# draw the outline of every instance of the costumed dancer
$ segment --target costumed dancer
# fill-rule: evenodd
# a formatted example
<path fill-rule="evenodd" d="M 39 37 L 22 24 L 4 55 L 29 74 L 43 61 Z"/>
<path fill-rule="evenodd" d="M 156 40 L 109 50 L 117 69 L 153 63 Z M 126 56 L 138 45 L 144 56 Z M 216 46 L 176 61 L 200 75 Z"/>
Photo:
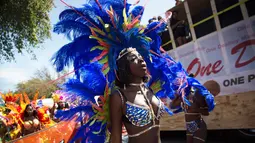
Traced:
<path fill-rule="evenodd" d="M 42 105 L 42 102 L 40 101 L 44 100 L 44 96 L 40 99 L 38 99 L 39 93 L 38 91 L 33 97 L 33 99 L 31 102 L 26 93 L 23 93 L 20 97 L 21 114 L 22 116 L 23 122 L 23 126 L 22 131 L 23 129 L 23 135 L 27 135 L 38 131 L 44 128 L 46 128 L 54 125 L 55 123 L 51 119 L 47 111 L 49 110 L 49 107 Z"/>
<path fill-rule="evenodd" d="M 35 132 L 39 130 L 43 127 L 49 127 L 55 124 L 49 117 L 49 116 L 46 111 L 48 107 L 42 106 L 38 104 L 37 100 L 39 93 L 37 92 L 34 96 L 32 101 L 31 101 L 26 93 L 20 94 L 12 94 L 11 92 L 4 95 L 2 93 L 2 96 L 5 101 L 5 108 L 10 110 L 11 112 L 8 114 L 4 114 L 3 117 L 8 121 L 7 125 L 11 124 L 16 126 L 15 127 L 14 129 L 8 132 L 10 135 L 10 140 L 20 137 L 20 136 L 29 134 Z M 20 100 L 20 104 L 17 104 L 18 99 Z M 42 100 L 43 96 L 42 98 L 39 100 Z"/>
<path fill-rule="evenodd" d="M 208 107 L 208 105 L 207 105 L 204 97 L 200 95 L 196 88 L 192 88 L 190 95 L 187 97 L 191 104 L 190 106 L 188 105 L 178 96 L 170 103 L 170 107 L 173 109 L 177 109 L 175 113 L 182 111 L 184 111 L 185 114 L 186 130 L 187 143 L 191 143 L 206 142 L 207 134 L 207 126 L 202 116 L 209 116 Z M 217 96 L 220 92 L 220 86 L 217 82 L 213 81 L 208 81 L 204 83 L 204 86 L 213 94 L 211 95 Z M 194 77 L 194 75 L 190 73 L 190 77 Z"/>
<path fill-rule="evenodd" d="M 39 120 L 38 114 L 37 112 L 31 104 L 27 104 L 23 113 L 23 120 L 24 122 L 23 126 L 23 130 L 22 132 L 24 136 L 38 131 L 42 129 L 42 125 Z"/>
<path fill-rule="evenodd" d="M 60 120 L 55 117 L 55 113 L 59 110 L 67 110 L 69 109 L 69 105 L 66 101 L 65 103 L 64 96 L 65 95 L 61 95 L 65 93 L 64 92 L 59 90 L 58 91 L 54 91 L 56 92 L 52 94 L 52 96 L 54 103 L 52 108 L 51 109 L 51 118 L 55 119 L 54 120 L 54 121 L 59 122 Z"/>
<path fill-rule="evenodd" d="M 2 140 L 3 142 L 12 140 L 17 138 L 21 135 L 22 125 L 22 117 L 20 113 L 21 109 L 19 105 L 15 103 L 19 100 L 20 94 L 14 94 L 11 92 L 9 92 L 4 95 L 5 94 L 1 94 L 3 100 L 5 104 L 5 106 L 2 106 L 1 123 L 2 121 L 3 128 L 1 129 L 2 131 Z"/>
<path fill-rule="evenodd" d="M 41 99 L 37 99 L 38 97 L 38 92 L 34 97 L 33 101 L 31 103 L 32 107 L 34 108 L 37 113 L 36 113 L 41 124 L 42 129 L 43 128 L 47 128 L 52 126 L 56 124 L 51 117 L 51 113 L 50 112 L 54 105 L 54 100 L 53 98 L 49 98 L 41 97 Z"/>
<path fill-rule="evenodd" d="M 82 104 L 68 111 L 58 111 L 56 116 L 66 119 L 73 119 L 72 117 L 82 112 L 89 118 L 77 131 L 73 137 L 69 142 L 77 141 L 99 143 L 104 142 L 121 143 L 121 136 L 122 122 L 128 131 L 130 143 L 141 142 L 155 143 L 160 142 L 159 129 L 160 124 L 159 119 L 165 110 L 172 115 L 172 113 L 162 102 L 160 98 L 167 98 L 174 99 L 176 94 L 182 98 L 186 105 L 191 105 L 187 98 L 190 93 L 192 87 L 197 88 L 200 95 L 204 97 L 208 106 L 208 110 L 212 111 L 214 107 L 214 97 L 198 81 L 188 76 L 180 63 L 176 62 L 166 53 L 161 53 L 161 40 L 158 34 L 165 29 L 165 23 L 159 22 L 153 22 L 146 26 L 139 25 L 143 14 L 144 7 L 127 3 L 125 0 L 103 0 L 87 1 L 82 8 L 75 8 L 67 4 L 62 0 L 61 1 L 71 8 L 63 11 L 60 15 L 60 21 L 54 27 L 55 32 L 65 34 L 72 42 L 62 47 L 53 57 L 53 63 L 56 67 L 57 71 L 61 71 L 67 66 L 74 66 L 75 77 L 64 84 L 62 88 L 85 100 L 89 104 Z M 100 104 L 93 98 L 99 95 Z M 77 118 L 78 121 L 83 118 Z"/>

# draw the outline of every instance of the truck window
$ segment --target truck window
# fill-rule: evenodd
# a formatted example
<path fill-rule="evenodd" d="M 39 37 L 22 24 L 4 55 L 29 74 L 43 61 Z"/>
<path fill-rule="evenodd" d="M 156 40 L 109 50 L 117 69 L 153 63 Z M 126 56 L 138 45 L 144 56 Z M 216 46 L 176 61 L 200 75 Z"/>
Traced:
<path fill-rule="evenodd" d="M 166 51 L 172 50 L 173 49 L 172 44 L 170 41 L 171 41 L 170 34 L 169 36 L 169 31 L 167 30 L 163 31 L 165 32 L 160 33 L 160 35 L 162 42 L 162 48 Z"/>
<path fill-rule="evenodd" d="M 246 6 L 248 13 L 249 17 L 254 16 L 255 14 L 255 7 L 254 9 L 255 4 L 255 0 L 250 0 L 246 2 Z"/>
<path fill-rule="evenodd" d="M 205 19 L 206 18 L 207 18 L 214 14 L 213 13 L 211 7 L 210 0 L 204 0 L 197 2 L 193 0 L 188 0 L 188 3 L 192 19 L 193 23 L 194 24 L 195 24 L 200 21 Z M 199 38 L 206 35 L 211 33 L 217 30 L 215 24 L 214 19 L 210 19 L 210 20 L 203 22 L 198 25 L 197 24 L 194 28 L 196 35 L 197 38 Z"/>
<path fill-rule="evenodd" d="M 221 28 L 223 28 L 235 23 L 239 21 L 243 20 L 243 16 L 242 15 L 240 6 L 238 6 L 230 10 L 219 15 L 220 25 L 221 23 Z M 215 0 L 216 7 L 218 12 L 219 12 L 239 2 L 239 0 Z"/>

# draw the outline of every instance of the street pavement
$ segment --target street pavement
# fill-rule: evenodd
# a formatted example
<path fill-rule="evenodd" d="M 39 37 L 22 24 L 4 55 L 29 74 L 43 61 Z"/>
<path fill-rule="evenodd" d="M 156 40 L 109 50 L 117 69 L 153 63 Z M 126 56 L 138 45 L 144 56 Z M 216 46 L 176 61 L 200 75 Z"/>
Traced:
<path fill-rule="evenodd" d="M 255 136 L 251 137 L 252 136 L 244 136 L 237 130 L 216 130 L 214 131 L 208 131 L 208 135 L 207 142 L 205 143 L 255 143 Z M 186 135 L 185 137 L 186 132 L 182 131 L 169 131 L 165 132 L 161 132 L 161 143 L 186 143 Z"/>

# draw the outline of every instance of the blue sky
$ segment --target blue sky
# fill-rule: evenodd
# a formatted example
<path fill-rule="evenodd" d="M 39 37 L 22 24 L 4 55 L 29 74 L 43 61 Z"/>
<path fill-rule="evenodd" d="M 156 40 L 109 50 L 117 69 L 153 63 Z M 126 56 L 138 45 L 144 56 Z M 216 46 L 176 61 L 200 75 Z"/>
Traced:
<path fill-rule="evenodd" d="M 51 39 L 46 40 L 41 46 L 43 48 L 34 50 L 38 60 L 31 60 L 32 57 L 26 53 L 20 54 L 16 54 L 16 62 L 6 63 L 0 65 L 0 92 L 2 92 L 10 90 L 14 90 L 17 83 L 28 80 L 31 76 L 32 77 L 36 70 L 46 67 L 54 74 L 54 69 L 51 63 L 50 64 L 50 59 L 52 56 L 60 47 L 69 42 L 63 35 L 58 35 L 52 32 L 51 33 Z M 143 24 L 146 24 L 149 19 L 154 16 L 163 15 L 164 12 L 174 6 L 176 0 L 149 0 L 146 7 L 142 21 Z M 54 0 L 55 8 L 53 8 L 49 15 L 50 15 L 51 24 L 52 26 L 57 23 L 59 13 L 65 9 L 66 9 L 66 6 L 58 0 Z M 80 7 L 85 0 L 64 0 L 69 4 L 76 7 Z M 140 3 L 143 4 L 146 0 L 141 0 Z M 130 0 L 131 2 L 136 0 Z"/>

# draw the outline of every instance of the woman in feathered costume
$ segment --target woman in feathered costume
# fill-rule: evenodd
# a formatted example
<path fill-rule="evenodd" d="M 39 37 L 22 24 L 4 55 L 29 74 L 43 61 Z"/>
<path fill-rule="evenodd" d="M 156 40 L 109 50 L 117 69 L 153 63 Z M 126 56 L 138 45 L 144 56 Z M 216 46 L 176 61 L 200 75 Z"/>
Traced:
<path fill-rule="evenodd" d="M 50 127 L 50 126 L 54 125 L 54 123 L 49 117 L 47 114 L 47 107 L 37 107 L 37 102 L 36 102 L 39 95 L 38 91 L 33 97 L 33 100 L 31 101 L 26 93 L 20 94 L 13 94 L 10 92 L 5 95 L 3 94 L 1 95 L 4 101 L 5 101 L 5 106 L 7 107 L 3 107 L 4 110 L 9 109 L 8 113 L 6 113 L 2 115 L 0 115 L 0 119 L 2 117 L 6 127 L 12 129 L 6 133 L 10 135 L 10 139 L 15 139 L 19 137 L 23 134 L 24 135 L 38 131 L 41 124 L 43 124 L 45 128 L 46 127 Z M 17 104 L 18 99 L 20 100 L 20 104 Z"/>
<path fill-rule="evenodd" d="M 85 102 L 67 112 L 63 111 L 58 112 L 57 115 L 63 119 L 72 119 L 73 115 L 79 116 L 84 114 L 88 118 L 84 124 L 78 129 L 70 142 L 73 142 L 78 139 L 83 142 L 87 142 L 100 143 L 109 141 L 113 143 L 120 143 L 122 123 L 124 123 L 128 133 L 130 143 L 141 142 L 155 143 L 160 142 L 159 133 L 159 120 L 165 109 L 169 114 L 173 113 L 161 102 L 160 98 L 168 98 L 173 99 L 175 94 L 179 95 L 188 106 L 189 102 L 185 97 L 189 95 L 191 87 L 197 88 L 200 95 L 205 97 L 210 112 L 214 107 L 214 98 L 200 83 L 193 78 L 189 77 L 180 63 L 176 62 L 166 53 L 161 53 L 161 40 L 158 33 L 165 29 L 165 24 L 160 22 L 153 22 L 146 26 L 139 25 L 145 7 L 136 5 L 139 1 L 133 5 L 126 2 L 126 0 L 103 0 L 87 1 L 82 8 L 75 8 L 60 0 L 71 8 L 66 10 L 59 15 L 60 21 L 54 27 L 55 32 L 65 34 L 72 42 L 62 47 L 53 57 L 53 62 L 59 72 L 66 66 L 72 65 L 74 67 L 75 77 L 64 84 L 63 88 L 68 91 L 82 98 Z M 96 101 L 93 97 L 99 97 Z M 83 120 L 81 117 L 77 119 Z"/>
<path fill-rule="evenodd" d="M 5 134 L 3 138 L 3 141 L 6 140 L 16 139 L 21 134 L 22 122 L 22 115 L 20 114 L 21 110 L 21 107 L 17 104 L 16 103 L 19 98 L 22 95 L 20 94 L 14 94 L 11 92 L 9 92 L 5 94 L 1 94 L 3 101 L 4 99 L 5 106 L 2 107 L 3 111 L 4 111 L 2 115 L 0 115 L 0 117 L 5 125 L 2 129 L 6 128 L 5 129 Z"/>

